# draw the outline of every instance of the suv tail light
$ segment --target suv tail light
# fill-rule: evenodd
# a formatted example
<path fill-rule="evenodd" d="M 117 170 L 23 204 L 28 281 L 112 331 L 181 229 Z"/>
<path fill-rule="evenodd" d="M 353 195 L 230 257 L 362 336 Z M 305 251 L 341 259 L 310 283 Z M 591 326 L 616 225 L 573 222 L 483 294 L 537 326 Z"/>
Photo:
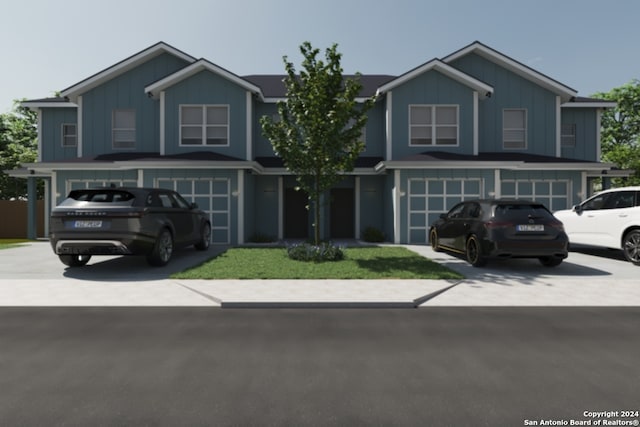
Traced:
<path fill-rule="evenodd" d="M 504 221 L 489 221 L 485 223 L 484 224 L 485 228 L 489 230 L 495 229 L 508 228 L 514 227 L 516 225 L 512 222 Z"/>

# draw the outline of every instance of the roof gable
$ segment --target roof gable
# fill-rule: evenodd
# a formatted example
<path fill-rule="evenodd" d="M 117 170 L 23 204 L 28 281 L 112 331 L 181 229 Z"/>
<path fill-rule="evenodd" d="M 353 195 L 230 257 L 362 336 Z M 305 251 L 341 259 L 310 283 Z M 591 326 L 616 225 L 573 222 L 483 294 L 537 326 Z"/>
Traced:
<path fill-rule="evenodd" d="M 259 95 L 262 100 L 263 96 L 260 87 L 259 87 L 247 80 L 235 74 L 204 59 L 200 59 L 182 69 L 175 72 L 145 87 L 145 92 L 151 96 L 155 97 L 162 91 L 202 71 L 208 71 L 218 75 L 230 81 L 247 90 Z"/>
<path fill-rule="evenodd" d="M 493 49 L 477 41 L 449 55 L 442 60 L 446 63 L 450 64 L 460 58 L 473 53 L 501 66 L 518 75 L 560 96 L 565 102 L 578 95 L 577 91 L 535 70 Z"/>
<path fill-rule="evenodd" d="M 493 87 L 451 66 L 436 58 L 386 83 L 378 88 L 377 94 L 382 94 L 391 90 L 429 71 L 437 71 L 448 77 L 465 85 L 478 92 L 481 98 L 490 97 L 493 92 Z"/>
<path fill-rule="evenodd" d="M 116 77 L 125 73 L 155 57 L 167 52 L 189 63 L 193 63 L 195 58 L 163 42 L 160 42 L 152 46 L 119 62 L 116 64 L 74 85 L 65 89 L 61 92 L 61 96 L 75 101 L 78 96 Z"/>

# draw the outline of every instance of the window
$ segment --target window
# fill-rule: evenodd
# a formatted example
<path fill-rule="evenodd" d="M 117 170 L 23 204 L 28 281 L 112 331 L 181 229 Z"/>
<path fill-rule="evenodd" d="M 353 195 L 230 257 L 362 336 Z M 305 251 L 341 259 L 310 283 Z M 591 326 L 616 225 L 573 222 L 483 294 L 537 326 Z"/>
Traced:
<path fill-rule="evenodd" d="M 409 112 L 410 128 L 410 145 L 414 146 L 431 145 L 458 145 L 458 106 L 424 105 L 412 105 Z"/>
<path fill-rule="evenodd" d="M 567 147 L 571 148 L 576 146 L 576 124 L 561 124 L 561 147 Z"/>
<path fill-rule="evenodd" d="M 229 113 L 229 107 L 225 105 L 221 106 L 201 105 L 195 106 L 181 106 L 180 115 L 180 145 L 228 145 Z"/>
<path fill-rule="evenodd" d="M 62 124 L 62 147 L 77 147 L 77 128 L 76 124 Z"/>
<path fill-rule="evenodd" d="M 112 130 L 113 149 L 124 149 L 135 148 L 136 124 L 135 110 L 114 110 L 113 113 L 112 124 L 113 122 Z"/>
<path fill-rule="evenodd" d="M 506 149 L 526 149 L 526 125 L 527 117 L 525 109 L 505 109 L 503 112 L 503 147 Z"/>

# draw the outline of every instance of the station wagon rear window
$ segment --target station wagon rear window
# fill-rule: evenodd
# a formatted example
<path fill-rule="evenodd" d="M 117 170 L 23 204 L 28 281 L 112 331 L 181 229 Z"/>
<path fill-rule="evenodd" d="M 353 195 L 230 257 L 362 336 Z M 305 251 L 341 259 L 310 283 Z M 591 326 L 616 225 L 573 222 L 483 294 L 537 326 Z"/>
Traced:
<path fill-rule="evenodd" d="M 101 203 L 119 203 L 132 201 L 135 197 L 134 195 L 129 192 L 120 190 L 92 190 L 74 190 L 69 195 L 69 199 L 72 199 L 76 201 L 83 201 Z"/>

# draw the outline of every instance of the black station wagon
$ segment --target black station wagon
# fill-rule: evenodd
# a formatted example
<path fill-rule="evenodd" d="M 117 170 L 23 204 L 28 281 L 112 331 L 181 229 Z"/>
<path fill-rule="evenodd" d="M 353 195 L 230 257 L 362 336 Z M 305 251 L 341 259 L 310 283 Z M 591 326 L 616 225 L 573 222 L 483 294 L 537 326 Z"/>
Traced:
<path fill-rule="evenodd" d="M 171 258 L 174 248 L 193 245 L 199 250 L 207 250 L 210 244 L 211 234 L 211 225 L 207 214 L 198 208 L 196 204 L 188 202 L 176 192 L 164 189 L 146 188 L 100 188 L 73 190 L 63 202 L 52 210 L 50 221 L 50 242 L 54 251 L 64 264 L 72 267 L 83 266 L 89 261 L 92 255 L 145 255 L 149 264 L 159 266 L 167 264 Z"/>
<path fill-rule="evenodd" d="M 478 267 L 485 265 L 488 258 L 538 258 L 542 265 L 551 267 L 559 265 L 568 254 L 568 239 L 561 222 L 541 203 L 516 200 L 473 200 L 459 203 L 430 226 L 430 242 L 433 250 L 438 251 L 442 249 L 464 254 L 471 265 Z"/>

